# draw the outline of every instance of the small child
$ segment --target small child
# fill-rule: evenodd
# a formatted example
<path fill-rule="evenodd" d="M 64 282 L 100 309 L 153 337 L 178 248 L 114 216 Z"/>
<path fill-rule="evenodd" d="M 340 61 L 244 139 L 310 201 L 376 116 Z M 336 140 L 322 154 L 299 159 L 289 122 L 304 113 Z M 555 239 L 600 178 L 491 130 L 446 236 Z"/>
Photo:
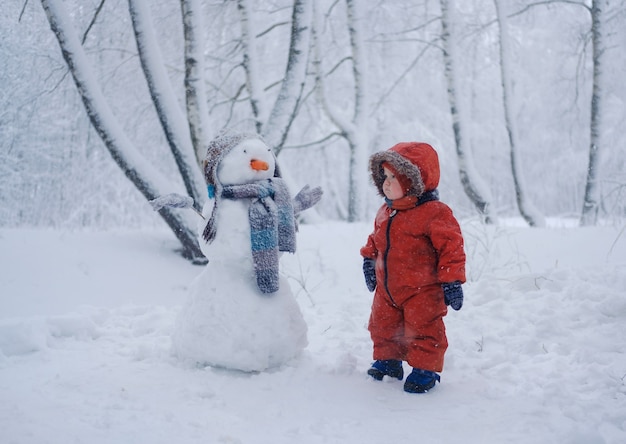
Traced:
<path fill-rule="evenodd" d="M 368 290 L 375 291 L 368 328 L 373 342 L 373 357 L 375 361 L 367 373 L 377 380 L 382 380 L 385 375 L 402 380 L 404 375 L 402 361 L 406 360 L 413 369 L 405 381 L 404 390 L 411 393 L 423 393 L 433 388 L 443 368 L 445 350 L 448 346 L 443 318 L 447 313 L 447 305 L 458 311 L 464 302 L 461 284 L 465 282 L 465 256 L 461 229 L 450 208 L 439 200 L 437 188 L 440 176 L 439 160 L 436 151 L 426 143 L 402 142 L 385 151 L 372 154 L 369 165 L 373 181 L 386 202 L 377 212 L 373 232 L 360 252 L 364 259 L 363 270 Z"/>

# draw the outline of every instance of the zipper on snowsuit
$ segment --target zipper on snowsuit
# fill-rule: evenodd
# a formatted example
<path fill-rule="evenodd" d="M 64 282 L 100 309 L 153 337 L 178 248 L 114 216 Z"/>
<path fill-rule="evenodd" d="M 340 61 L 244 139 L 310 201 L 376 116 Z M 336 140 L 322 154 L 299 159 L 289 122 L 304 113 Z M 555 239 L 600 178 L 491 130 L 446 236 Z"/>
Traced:
<path fill-rule="evenodd" d="M 394 209 L 389 215 L 388 224 L 386 228 L 386 248 L 383 257 L 384 271 L 385 275 L 384 284 L 385 289 L 393 305 L 397 307 L 397 305 L 391 294 L 389 290 L 388 283 L 388 275 L 389 277 L 388 268 L 388 261 L 387 261 L 390 248 L 390 232 L 391 224 L 393 220 L 393 217 L 397 214 L 397 210 Z"/>

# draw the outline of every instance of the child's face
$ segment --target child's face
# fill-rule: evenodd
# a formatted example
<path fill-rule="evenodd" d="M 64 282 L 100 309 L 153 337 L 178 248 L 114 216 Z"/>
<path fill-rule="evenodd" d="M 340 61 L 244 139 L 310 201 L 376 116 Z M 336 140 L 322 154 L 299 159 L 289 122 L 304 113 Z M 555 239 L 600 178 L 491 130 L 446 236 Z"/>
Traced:
<path fill-rule="evenodd" d="M 401 185 L 393 173 L 387 168 L 383 166 L 383 172 L 385 179 L 382 186 L 383 192 L 387 198 L 391 200 L 395 200 L 405 196 Z"/>

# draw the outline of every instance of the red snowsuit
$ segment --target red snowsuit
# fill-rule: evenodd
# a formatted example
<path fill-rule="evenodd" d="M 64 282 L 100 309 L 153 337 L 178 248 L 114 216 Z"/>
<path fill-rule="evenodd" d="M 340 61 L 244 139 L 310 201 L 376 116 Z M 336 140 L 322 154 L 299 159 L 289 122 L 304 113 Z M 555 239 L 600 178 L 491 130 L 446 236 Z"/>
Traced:
<path fill-rule="evenodd" d="M 375 360 L 393 359 L 407 361 L 411 367 L 437 372 L 443 369 L 444 355 L 448 345 L 443 318 L 447 313 L 441 284 L 456 281 L 465 282 L 465 256 L 460 228 L 449 207 L 437 199 L 435 191 L 439 181 L 439 166 L 436 152 L 429 144 L 411 142 L 397 144 L 389 150 L 373 155 L 370 161 L 370 167 L 374 181 L 382 195 L 382 162 L 391 163 L 395 170 L 411 179 L 412 186 L 408 193 L 422 197 L 430 195 L 431 199 L 407 209 L 394 210 L 387 203 L 380 208 L 376 216 L 373 233 L 368 237 L 367 243 L 360 251 L 362 256 L 376 260 L 376 286 L 369 323 L 369 329 L 374 347 L 373 356 Z"/>

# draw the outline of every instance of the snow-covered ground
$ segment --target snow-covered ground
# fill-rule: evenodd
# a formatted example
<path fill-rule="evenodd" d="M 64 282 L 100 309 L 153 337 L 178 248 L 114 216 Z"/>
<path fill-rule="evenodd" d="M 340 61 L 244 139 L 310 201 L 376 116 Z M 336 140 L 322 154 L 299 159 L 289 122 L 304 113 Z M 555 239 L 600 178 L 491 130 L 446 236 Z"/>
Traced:
<path fill-rule="evenodd" d="M 486 227 L 466 221 L 463 225 L 467 245 L 469 279 L 464 308 L 446 317 L 450 345 L 441 384 L 427 395 L 406 394 L 400 381 L 373 382 L 365 373 L 371 361 L 371 345 L 366 327 L 371 299 L 363 283 L 359 250 L 370 230 L 370 224 L 328 223 L 300 228 L 297 254 L 283 256 L 282 273 L 287 276 L 308 325 L 309 344 L 303 355 L 280 369 L 254 374 L 219 369 L 187 367 L 170 355 L 171 336 L 177 314 L 186 297 L 188 286 L 201 270 L 171 252 L 178 244 L 168 231 L 78 233 L 40 230 L 0 230 L 0 442 L 5 443 L 361 443 L 523 443 L 620 444 L 626 442 L 626 233 L 622 227 L 532 229 L 511 227 Z"/>

